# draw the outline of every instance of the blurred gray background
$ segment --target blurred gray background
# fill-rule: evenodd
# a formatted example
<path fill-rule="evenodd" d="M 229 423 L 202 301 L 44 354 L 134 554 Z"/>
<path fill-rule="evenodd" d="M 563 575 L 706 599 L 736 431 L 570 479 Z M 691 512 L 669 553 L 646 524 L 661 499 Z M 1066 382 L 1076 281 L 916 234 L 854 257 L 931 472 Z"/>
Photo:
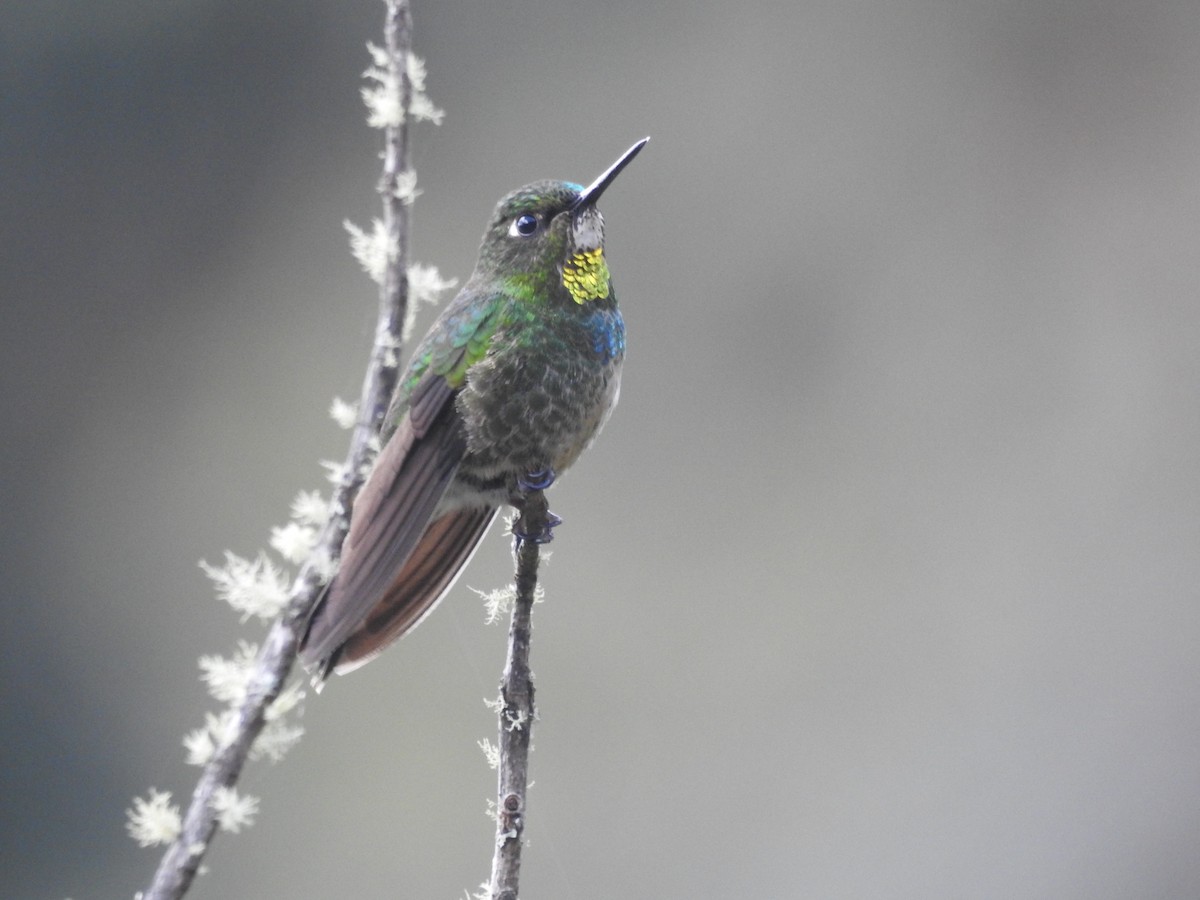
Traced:
<path fill-rule="evenodd" d="M 493 202 L 509 189 L 542 176 L 587 181 L 644 133 L 654 141 L 605 197 L 610 259 L 631 333 L 622 404 L 598 444 L 552 495 L 563 517 L 532 647 L 540 701 L 522 897 L 1193 898 L 1200 896 L 1200 470 L 1200 251 L 1200 5 L 1181 2 L 575 2 L 416 2 L 416 40 L 446 124 L 416 130 L 415 257 L 465 280 Z M 124 809 L 152 785 L 186 799 L 196 779 L 179 742 L 209 708 L 195 660 L 260 634 L 213 599 L 196 560 L 262 548 L 298 489 L 324 486 L 318 459 L 341 457 L 346 438 L 325 415 L 332 395 L 356 396 L 373 328 L 375 292 L 346 251 L 343 218 L 370 224 L 380 135 L 366 128 L 357 90 L 383 15 L 379 3 L 116 0 L 6 4 L 0 14 L 0 222 L 3 672 L 0 897 L 123 898 L 145 885 L 158 858 L 124 836 Z M 245 787 L 263 798 L 257 826 L 217 840 L 195 898 L 460 898 L 487 876 L 493 835 L 484 807 L 495 786 L 475 741 L 489 736 L 505 638 L 464 585 L 492 589 L 510 578 L 508 543 L 497 531 L 439 612 L 394 650 L 307 703 L 307 737 L 281 766 L 255 765 Z"/>

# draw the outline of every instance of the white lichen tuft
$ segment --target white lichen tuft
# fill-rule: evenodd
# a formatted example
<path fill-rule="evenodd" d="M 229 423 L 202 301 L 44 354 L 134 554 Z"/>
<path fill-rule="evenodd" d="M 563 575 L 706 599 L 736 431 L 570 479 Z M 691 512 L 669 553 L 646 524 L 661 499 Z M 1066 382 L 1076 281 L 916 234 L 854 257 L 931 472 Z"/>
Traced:
<path fill-rule="evenodd" d="M 206 683 L 209 692 L 215 699 L 233 706 L 240 705 L 245 699 L 248 687 L 254 673 L 258 649 L 256 644 L 241 640 L 238 644 L 238 649 L 233 657 L 228 658 L 217 655 L 205 655 L 200 658 L 199 665 L 202 672 L 202 680 Z"/>
<path fill-rule="evenodd" d="M 184 736 L 183 743 L 187 753 L 186 761 L 189 765 L 204 766 L 211 760 L 217 748 L 212 736 L 207 728 L 200 728 L 192 731 Z"/>
<path fill-rule="evenodd" d="M 413 264 L 407 270 L 408 292 L 408 301 L 402 333 L 402 341 L 406 343 L 410 340 L 419 306 L 437 303 L 444 292 L 457 285 L 457 279 L 443 279 L 435 265 Z"/>
<path fill-rule="evenodd" d="M 398 256 L 398 248 L 394 240 L 390 238 L 382 220 L 374 218 L 371 233 L 367 232 L 349 220 L 344 220 L 343 225 L 350 237 L 350 245 L 352 254 L 369 277 L 377 284 L 383 283 L 388 264 Z"/>
<path fill-rule="evenodd" d="M 358 418 L 358 402 L 348 402 L 339 397 L 334 397 L 329 410 L 329 415 L 340 428 L 347 430 L 354 427 Z"/>
<path fill-rule="evenodd" d="M 457 285 L 457 279 L 443 279 L 435 265 L 412 264 L 408 269 L 409 304 L 432 304 L 439 301 L 442 293 Z"/>
<path fill-rule="evenodd" d="M 206 764 L 217 752 L 232 740 L 236 733 L 236 712 L 230 708 L 219 714 L 209 712 L 205 714 L 205 724 L 203 728 L 193 730 L 184 737 L 183 742 L 188 752 L 188 764 L 201 766 Z"/>
<path fill-rule="evenodd" d="M 304 562 L 312 552 L 316 544 L 317 532 L 315 528 L 290 521 L 287 525 L 272 528 L 270 540 L 270 545 L 287 561 L 297 564 Z"/>
<path fill-rule="evenodd" d="M 326 478 L 332 485 L 341 485 L 344 481 L 347 475 L 347 468 L 345 463 L 341 461 L 321 460 L 318 464 L 326 470 Z"/>
<path fill-rule="evenodd" d="M 392 191 L 394 197 L 405 205 L 411 205 L 422 192 L 417 187 L 417 175 L 415 170 L 409 169 L 399 173 L 396 177 L 396 183 Z"/>
<path fill-rule="evenodd" d="M 403 107 L 399 79 L 391 67 L 387 50 L 368 41 L 367 48 L 372 58 L 372 65 L 363 72 L 363 77 L 371 83 L 361 88 L 361 96 L 368 110 L 368 126 L 375 128 L 398 127 L 403 121 Z"/>
<path fill-rule="evenodd" d="M 511 709 L 506 708 L 502 716 L 502 723 L 504 728 L 510 732 L 520 731 L 524 729 L 529 720 L 529 716 L 525 710 Z"/>
<path fill-rule="evenodd" d="M 258 811 L 259 799 L 251 795 L 241 796 L 235 788 L 222 786 L 215 789 L 210 805 L 216 816 L 219 827 L 224 831 L 238 834 L 242 828 L 251 826 Z"/>
<path fill-rule="evenodd" d="M 478 741 L 477 744 L 483 752 L 488 765 L 493 770 L 498 769 L 500 761 L 500 752 L 499 748 L 491 743 L 489 739 L 485 738 Z"/>
<path fill-rule="evenodd" d="M 301 726 L 289 724 L 287 720 L 281 717 L 274 720 L 268 720 L 263 729 L 252 745 L 249 754 L 251 761 L 265 758 L 274 763 L 279 762 L 303 736 L 304 730 Z"/>
<path fill-rule="evenodd" d="M 368 125 L 375 128 L 397 127 L 405 120 L 399 76 L 392 66 L 388 50 L 368 42 L 367 47 L 373 63 L 364 71 L 363 76 L 370 83 L 361 89 L 363 101 L 368 110 Z M 415 121 L 428 121 L 441 125 L 445 112 L 434 105 L 425 92 L 426 68 L 423 60 L 414 54 L 409 53 L 407 60 L 406 72 L 411 86 L 409 113 Z"/>
<path fill-rule="evenodd" d="M 289 721 L 288 714 L 293 712 L 300 713 L 305 690 L 296 683 L 283 690 L 280 695 L 265 711 L 266 724 L 252 746 L 249 754 L 252 761 L 265 758 L 273 762 L 279 762 L 304 734 L 304 728 Z M 205 727 L 194 730 L 184 737 L 183 743 L 187 751 L 187 762 L 192 765 L 203 766 L 237 734 L 237 714 L 235 708 L 228 708 L 219 713 L 206 713 Z"/>
<path fill-rule="evenodd" d="M 424 60 L 414 54 L 410 53 L 407 59 L 407 73 L 412 89 L 412 96 L 410 106 L 410 113 L 416 121 L 429 121 L 436 125 L 440 125 L 444 117 L 444 111 L 433 104 L 427 95 L 425 85 L 427 74 Z"/>
<path fill-rule="evenodd" d="M 297 494 L 291 505 L 292 518 L 300 524 L 318 528 L 322 527 L 329 518 L 330 510 L 330 503 L 317 491 L 301 491 Z"/>
<path fill-rule="evenodd" d="M 170 803 L 171 794 L 151 788 L 148 799 L 134 797 L 133 802 L 134 806 L 126 811 L 127 818 L 126 827 L 129 834 L 143 848 L 171 843 L 179 836 L 182 826 L 180 809 Z"/>
<path fill-rule="evenodd" d="M 241 615 L 243 621 L 253 616 L 265 621 L 274 618 L 288 601 L 288 583 L 284 573 L 262 553 L 254 560 L 246 560 L 226 550 L 224 567 L 215 567 L 202 560 L 198 565 L 213 582 L 217 595 Z"/>
<path fill-rule="evenodd" d="M 473 588 L 469 588 L 483 600 L 485 611 L 485 620 L 488 625 L 495 624 L 510 611 L 516 596 L 515 585 L 511 584 L 505 587 L 486 592 Z"/>
<path fill-rule="evenodd" d="M 327 584 L 336 572 L 337 566 L 327 547 L 319 547 L 308 557 L 308 564 L 311 570 L 321 582 Z"/>
<path fill-rule="evenodd" d="M 268 758 L 272 763 L 279 762 L 304 734 L 304 728 L 287 720 L 290 713 L 301 715 L 303 711 L 302 702 L 305 696 L 305 691 L 301 683 L 294 682 L 284 688 L 264 713 L 265 723 L 264 728 L 252 746 L 250 752 L 251 759 Z"/>
<path fill-rule="evenodd" d="M 264 716 L 267 722 L 273 722 L 281 719 L 294 710 L 299 710 L 300 706 L 306 695 L 302 683 L 294 682 L 284 688 L 272 703 L 265 709 Z"/>

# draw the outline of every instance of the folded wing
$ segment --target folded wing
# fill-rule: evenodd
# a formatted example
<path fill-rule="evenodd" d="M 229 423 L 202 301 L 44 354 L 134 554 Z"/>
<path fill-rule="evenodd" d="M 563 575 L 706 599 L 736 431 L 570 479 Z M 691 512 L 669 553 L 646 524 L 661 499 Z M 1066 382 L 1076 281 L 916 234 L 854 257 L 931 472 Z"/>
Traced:
<path fill-rule="evenodd" d="M 429 372 L 413 390 L 409 408 L 381 452 L 374 469 L 357 497 L 339 571 L 311 618 L 301 648 L 302 661 L 324 677 L 331 671 L 344 671 L 363 663 L 417 624 L 448 589 L 494 518 L 496 509 L 478 508 L 453 511 L 430 523 L 466 449 L 466 438 L 454 405 L 455 389 L 442 377 Z"/>

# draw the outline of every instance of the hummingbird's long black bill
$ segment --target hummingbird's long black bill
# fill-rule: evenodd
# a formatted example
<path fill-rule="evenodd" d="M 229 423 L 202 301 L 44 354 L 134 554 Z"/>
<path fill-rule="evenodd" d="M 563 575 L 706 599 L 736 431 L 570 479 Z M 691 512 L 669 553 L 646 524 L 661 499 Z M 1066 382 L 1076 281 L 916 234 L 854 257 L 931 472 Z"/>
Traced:
<path fill-rule="evenodd" d="M 578 210 L 588 206 L 594 205 L 604 191 L 643 148 L 649 142 L 650 138 L 646 137 L 637 142 L 627 150 L 624 154 L 590 185 L 584 189 L 572 208 Z"/>

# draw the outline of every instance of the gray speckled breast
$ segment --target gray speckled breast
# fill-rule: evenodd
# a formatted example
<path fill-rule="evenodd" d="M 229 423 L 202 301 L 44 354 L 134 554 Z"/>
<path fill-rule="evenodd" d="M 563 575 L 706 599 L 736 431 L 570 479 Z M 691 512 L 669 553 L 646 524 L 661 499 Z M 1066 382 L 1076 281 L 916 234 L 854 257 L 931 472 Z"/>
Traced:
<path fill-rule="evenodd" d="M 504 503 L 514 494 L 516 476 L 550 467 L 560 476 L 596 436 L 616 402 L 619 393 L 620 369 L 624 354 L 624 326 L 616 306 L 594 309 L 572 309 L 498 331 L 486 357 L 469 370 L 466 385 L 456 400 L 467 433 L 468 449 L 450 493 L 464 497 L 483 492 L 493 503 Z"/>

